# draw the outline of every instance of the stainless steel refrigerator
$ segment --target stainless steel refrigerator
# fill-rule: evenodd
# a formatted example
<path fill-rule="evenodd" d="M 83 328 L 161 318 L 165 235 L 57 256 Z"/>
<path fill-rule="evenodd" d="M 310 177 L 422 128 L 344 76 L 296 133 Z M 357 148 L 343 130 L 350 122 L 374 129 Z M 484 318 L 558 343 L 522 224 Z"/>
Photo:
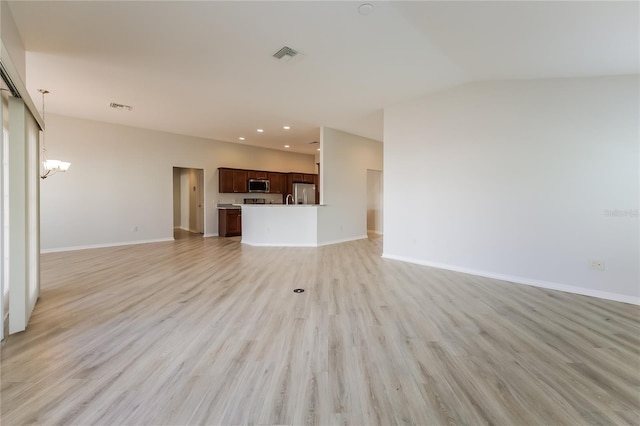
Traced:
<path fill-rule="evenodd" d="M 299 183 L 293 183 L 293 198 L 295 204 L 316 204 L 315 196 L 316 188 L 315 184 Z"/>

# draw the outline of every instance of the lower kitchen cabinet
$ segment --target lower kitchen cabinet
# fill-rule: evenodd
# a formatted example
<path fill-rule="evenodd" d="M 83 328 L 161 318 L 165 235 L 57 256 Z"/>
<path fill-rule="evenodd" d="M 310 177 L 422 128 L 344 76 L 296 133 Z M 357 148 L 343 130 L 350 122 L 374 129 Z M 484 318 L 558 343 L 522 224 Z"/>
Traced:
<path fill-rule="evenodd" d="M 239 236 L 242 234 L 241 217 L 241 209 L 218 209 L 218 233 L 220 237 L 226 237 Z"/>

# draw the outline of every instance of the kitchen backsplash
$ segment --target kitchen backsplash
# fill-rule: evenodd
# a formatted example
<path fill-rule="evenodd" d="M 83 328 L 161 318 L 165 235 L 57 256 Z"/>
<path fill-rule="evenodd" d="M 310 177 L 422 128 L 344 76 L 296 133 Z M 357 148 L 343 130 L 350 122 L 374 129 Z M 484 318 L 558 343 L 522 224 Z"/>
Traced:
<path fill-rule="evenodd" d="M 218 204 L 243 204 L 245 198 L 264 198 L 266 204 L 283 204 L 283 194 L 252 193 L 218 193 Z"/>

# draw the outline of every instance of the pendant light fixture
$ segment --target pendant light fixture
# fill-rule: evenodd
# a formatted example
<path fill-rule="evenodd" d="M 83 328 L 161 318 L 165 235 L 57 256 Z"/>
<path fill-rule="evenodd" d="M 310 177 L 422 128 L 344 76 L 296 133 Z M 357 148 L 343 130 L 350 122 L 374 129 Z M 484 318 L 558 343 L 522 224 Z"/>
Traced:
<path fill-rule="evenodd" d="M 45 130 L 43 129 L 42 143 L 41 150 L 41 160 L 42 170 L 40 174 L 41 179 L 45 179 L 49 176 L 58 172 L 65 172 L 70 168 L 71 163 L 57 160 L 51 160 L 47 159 L 47 156 L 45 140 Z M 46 128 L 45 109 L 45 105 L 44 96 L 50 92 L 45 89 L 40 89 L 38 90 L 42 95 L 42 117 Z"/>

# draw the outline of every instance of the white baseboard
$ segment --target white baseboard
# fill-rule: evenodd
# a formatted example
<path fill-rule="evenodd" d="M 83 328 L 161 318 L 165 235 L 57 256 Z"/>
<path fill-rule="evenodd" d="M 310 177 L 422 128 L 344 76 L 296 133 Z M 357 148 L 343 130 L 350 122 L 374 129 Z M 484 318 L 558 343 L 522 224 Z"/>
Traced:
<path fill-rule="evenodd" d="M 401 261 L 426 266 L 490 278 L 509 282 L 565 292 L 631 304 L 640 305 L 640 298 L 621 294 L 583 288 L 575 286 L 510 275 L 490 272 L 434 262 L 426 261 L 383 253 L 382 258 Z"/>
<path fill-rule="evenodd" d="M 365 239 L 369 237 L 365 235 L 365 236 L 352 237 L 338 240 L 334 240 L 315 243 L 302 244 L 288 243 L 256 243 L 242 239 L 241 243 L 252 246 L 263 247 L 318 247 L 348 242 L 356 240 Z"/>
<path fill-rule="evenodd" d="M 130 241 L 88 245 L 78 246 L 64 247 L 48 249 L 44 249 L 40 251 L 41 254 L 57 252 L 61 252 L 81 250 L 89 249 L 102 248 L 121 246 L 143 244 L 161 242 L 174 241 L 173 237 L 168 238 L 164 238 L 144 240 Z"/>
<path fill-rule="evenodd" d="M 348 242 L 362 239 L 366 239 L 369 237 L 366 235 L 363 235 L 359 236 L 342 239 L 334 240 L 319 242 L 318 242 L 317 246 L 323 246 L 336 244 Z"/>
<path fill-rule="evenodd" d="M 2 335 L 2 340 L 6 339 L 9 335 L 9 314 L 10 313 L 6 312 L 5 313 L 2 320 L 2 327 L 3 332 Z"/>
<path fill-rule="evenodd" d="M 217 233 L 208 233 L 210 234 L 205 233 L 203 236 L 204 238 L 211 237 L 217 237 L 220 235 Z"/>
<path fill-rule="evenodd" d="M 177 227 L 173 227 L 174 231 L 176 230 L 180 230 L 192 233 L 199 233 L 197 230 L 188 228 L 188 227 L 179 226 Z"/>
<path fill-rule="evenodd" d="M 315 244 L 303 244 L 281 243 L 256 243 L 247 241 L 243 239 L 242 238 L 241 243 L 244 244 L 251 246 L 260 247 L 313 247 L 317 247 L 317 245 Z"/>

